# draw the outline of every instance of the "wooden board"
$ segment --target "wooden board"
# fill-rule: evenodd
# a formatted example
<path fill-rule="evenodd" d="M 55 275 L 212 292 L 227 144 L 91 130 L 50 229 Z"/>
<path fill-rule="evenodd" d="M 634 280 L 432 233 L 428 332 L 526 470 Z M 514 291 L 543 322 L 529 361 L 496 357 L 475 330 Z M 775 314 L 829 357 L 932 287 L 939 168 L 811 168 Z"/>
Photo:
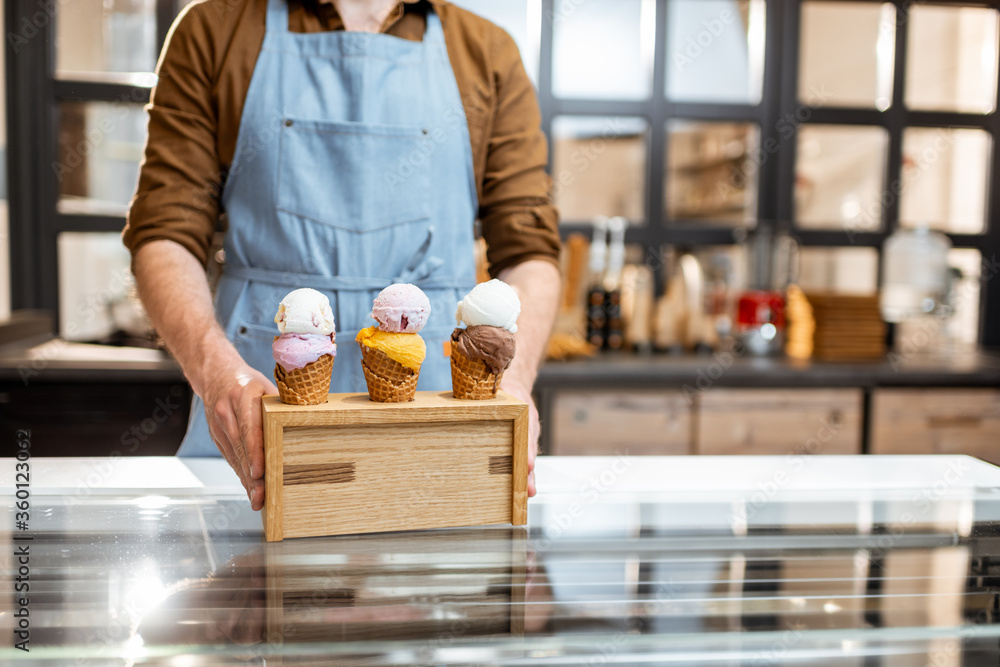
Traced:
<path fill-rule="evenodd" d="M 862 393 L 860 389 L 719 389 L 702 392 L 699 399 L 696 453 L 712 455 L 861 454 L 861 438 Z"/>
<path fill-rule="evenodd" d="M 872 394 L 871 448 L 872 454 L 966 454 L 978 457 L 1000 465 L 1000 390 L 991 388 L 919 388 L 876 389 Z"/>
<path fill-rule="evenodd" d="M 330 394 L 328 403 L 317 406 L 294 406 L 282 404 L 276 395 L 262 398 L 266 462 L 264 524 L 267 541 L 279 541 L 285 538 L 506 523 L 525 525 L 527 518 L 527 470 L 528 404 L 500 392 L 495 400 L 475 401 L 453 399 L 451 392 L 418 392 L 413 402 L 400 404 L 373 403 L 366 394 Z"/>

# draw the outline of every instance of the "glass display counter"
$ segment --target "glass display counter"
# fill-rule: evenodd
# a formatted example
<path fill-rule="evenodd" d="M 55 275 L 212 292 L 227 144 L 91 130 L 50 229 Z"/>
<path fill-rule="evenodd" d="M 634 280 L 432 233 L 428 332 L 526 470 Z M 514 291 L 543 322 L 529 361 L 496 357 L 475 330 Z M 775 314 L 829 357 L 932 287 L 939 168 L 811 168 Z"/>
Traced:
<path fill-rule="evenodd" d="M 172 459 L 32 459 L 29 527 L 19 530 L 13 500 L 0 534 L 4 544 L 1 664 L 90 665 L 597 665 L 996 665 L 1000 659 L 1000 469 L 967 457 L 621 457 L 539 458 L 537 473 L 540 494 L 530 502 L 528 527 L 492 526 L 264 542 L 260 521 L 224 461 Z M 0 489 L 14 499 L 14 459 L 7 458 L 0 473 Z M 27 608 L 29 653 L 15 648 L 22 610 Z M 425 494 L 447 493 L 430 478 L 421 482 Z M 12 596 L 19 580 L 30 588 Z"/>

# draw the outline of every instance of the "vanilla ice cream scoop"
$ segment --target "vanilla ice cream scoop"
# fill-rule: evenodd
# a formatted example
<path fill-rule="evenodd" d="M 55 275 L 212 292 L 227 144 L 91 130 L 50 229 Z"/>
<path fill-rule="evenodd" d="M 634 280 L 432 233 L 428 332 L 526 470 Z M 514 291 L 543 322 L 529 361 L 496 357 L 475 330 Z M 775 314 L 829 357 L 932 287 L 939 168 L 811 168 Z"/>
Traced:
<path fill-rule="evenodd" d="M 513 288 L 500 280 L 494 279 L 487 282 L 478 284 L 458 304 L 456 312 L 456 321 L 470 327 L 483 325 L 500 327 L 512 332 L 517 332 L 516 322 L 521 310 L 519 298 Z"/>
<path fill-rule="evenodd" d="M 281 334 L 314 334 L 329 335 L 334 333 L 334 318 L 329 300 L 325 295 L 313 289 L 307 288 L 302 288 L 293 291 L 286 295 L 280 302 L 278 311 L 274 319 Z"/>

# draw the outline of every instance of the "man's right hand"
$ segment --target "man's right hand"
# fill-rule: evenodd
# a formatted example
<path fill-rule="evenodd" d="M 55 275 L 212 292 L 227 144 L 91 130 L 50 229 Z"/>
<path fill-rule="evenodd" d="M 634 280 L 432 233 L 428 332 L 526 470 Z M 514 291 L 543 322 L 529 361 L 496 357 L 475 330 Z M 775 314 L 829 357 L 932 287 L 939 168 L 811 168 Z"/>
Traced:
<path fill-rule="evenodd" d="M 209 431 L 217 447 L 238 475 L 248 495 L 253 510 L 260 510 L 264 503 L 264 459 L 261 405 L 261 397 L 266 394 L 277 394 L 278 390 L 267 377 L 244 363 L 240 365 L 230 365 L 223 368 L 204 386 L 203 398 Z"/>

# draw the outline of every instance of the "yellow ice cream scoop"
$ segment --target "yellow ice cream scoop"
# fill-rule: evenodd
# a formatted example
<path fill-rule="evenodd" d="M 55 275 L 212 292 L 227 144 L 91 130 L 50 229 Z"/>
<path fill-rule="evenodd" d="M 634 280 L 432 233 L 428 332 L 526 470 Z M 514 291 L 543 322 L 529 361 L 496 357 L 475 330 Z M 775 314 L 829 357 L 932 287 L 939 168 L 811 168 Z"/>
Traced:
<path fill-rule="evenodd" d="M 362 345 L 382 351 L 391 359 L 414 371 L 418 371 L 426 356 L 426 346 L 424 340 L 416 333 L 395 333 L 383 331 L 376 326 L 360 329 L 355 340 Z"/>

